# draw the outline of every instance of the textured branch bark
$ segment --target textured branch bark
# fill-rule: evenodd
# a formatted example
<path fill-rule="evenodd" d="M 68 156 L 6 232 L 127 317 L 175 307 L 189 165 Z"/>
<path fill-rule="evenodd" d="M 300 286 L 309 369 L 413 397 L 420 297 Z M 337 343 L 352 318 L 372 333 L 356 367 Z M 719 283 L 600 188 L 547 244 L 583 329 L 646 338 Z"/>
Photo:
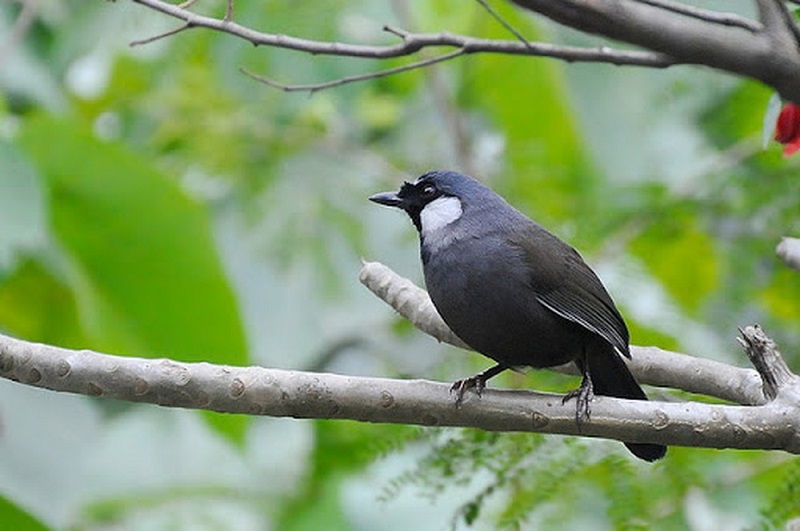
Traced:
<path fill-rule="evenodd" d="M 757 0 L 756 3 L 758 10 L 760 19 L 764 27 L 764 32 L 771 41 L 773 48 L 777 49 L 782 49 L 782 54 L 790 54 L 797 49 L 798 39 L 800 36 L 800 30 L 794 23 L 792 15 L 787 11 L 782 0 Z"/>
<path fill-rule="evenodd" d="M 759 326 L 755 325 L 740 330 L 741 336 L 739 340 L 751 361 L 761 377 L 763 394 L 767 400 L 772 401 L 784 394 L 790 394 L 789 400 L 800 403 L 800 395 L 798 391 L 800 387 L 800 378 L 791 371 L 782 356 L 775 343 L 763 331 Z"/>
<path fill-rule="evenodd" d="M 279 370 L 256 367 L 237 367 L 113 356 L 85 350 L 76 351 L 0 336 L 0 376 L 24 384 L 47 389 L 173 407 L 196 408 L 221 412 L 301 418 L 348 419 L 359 421 L 437 426 L 472 427 L 495 431 L 523 431 L 608 438 L 636 442 L 653 442 L 675 445 L 717 448 L 780 449 L 800 454 L 797 407 L 786 403 L 774 403 L 756 407 L 632 401 L 599 397 L 593 402 L 591 419 L 578 426 L 575 421 L 574 404 L 562 404 L 561 395 L 487 389 L 480 399 L 470 394 L 460 408 L 455 407 L 447 384 L 418 380 L 398 380 Z"/>
<path fill-rule="evenodd" d="M 667 55 L 681 63 L 704 65 L 759 80 L 774 88 L 786 99 L 800 102 L 800 56 L 796 41 L 790 49 L 784 43 L 778 46 L 771 32 L 775 26 L 774 6 L 765 7 L 770 0 L 761 0 L 759 4 L 763 22 L 770 24 L 770 29 L 756 32 L 742 27 L 716 23 L 655 5 L 628 0 L 610 0 L 599 2 L 590 2 L 583 0 L 512 0 L 515 4 L 575 29 L 635 45 Z"/>

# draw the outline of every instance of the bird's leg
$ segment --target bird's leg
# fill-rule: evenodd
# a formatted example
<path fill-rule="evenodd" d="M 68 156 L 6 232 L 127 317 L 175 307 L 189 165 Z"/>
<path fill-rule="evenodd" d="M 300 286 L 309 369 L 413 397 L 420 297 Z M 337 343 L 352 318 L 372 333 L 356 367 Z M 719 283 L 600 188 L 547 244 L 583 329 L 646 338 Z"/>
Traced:
<path fill-rule="evenodd" d="M 567 393 L 562 400 L 562 404 L 573 398 L 576 398 L 576 421 L 578 425 L 589 420 L 591 411 L 590 404 L 594 397 L 593 385 L 587 361 L 585 360 L 585 352 L 580 358 L 576 360 L 576 364 L 582 373 L 582 381 L 578 388 Z"/>
<path fill-rule="evenodd" d="M 468 389 L 475 389 L 476 394 L 480 397 L 488 379 L 510 368 L 502 364 L 498 364 L 472 377 L 459 380 L 453 383 L 450 388 L 450 392 L 456 394 L 456 407 L 459 407 L 463 400 L 463 396 Z"/>

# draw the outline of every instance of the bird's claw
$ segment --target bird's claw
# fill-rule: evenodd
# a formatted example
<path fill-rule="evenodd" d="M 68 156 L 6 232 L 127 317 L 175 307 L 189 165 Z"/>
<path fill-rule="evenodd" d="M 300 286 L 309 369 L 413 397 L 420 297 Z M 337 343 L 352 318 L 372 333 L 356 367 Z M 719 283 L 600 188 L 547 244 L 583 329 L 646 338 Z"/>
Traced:
<path fill-rule="evenodd" d="M 463 401 L 464 394 L 470 389 L 474 389 L 475 393 L 480 397 L 485 386 L 485 379 L 480 376 L 482 375 L 477 375 L 472 377 L 458 380 L 451 385 L 450 390 L 450 394 L 456 394 L 456 399 L 455 403 L 456 407 L 459 407 Z"/>
<path fill-rule="evenodd" d="M 576 421 L 578 425 L 590 419 L 591 410 L 590 403 L 594 397 L 593 385 L 590 378 L 584 378 L 578 388 L 566 393 L 562 400 L 562 405 L 574 397 L 576 400 Z"/>

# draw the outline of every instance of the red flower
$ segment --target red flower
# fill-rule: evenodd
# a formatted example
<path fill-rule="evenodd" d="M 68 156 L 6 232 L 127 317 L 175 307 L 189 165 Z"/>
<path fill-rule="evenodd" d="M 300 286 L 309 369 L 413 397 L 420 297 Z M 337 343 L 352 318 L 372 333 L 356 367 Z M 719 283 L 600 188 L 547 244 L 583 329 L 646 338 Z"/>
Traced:
<path fill-rule="evenodd" d="M 784 156 L 791 155 L 800 149 L 800 106 L 792 103 L 786 103 L 783 107 L 777 121 L 774 138 L 778 142 L 785 145 L 784 150 Z"/>

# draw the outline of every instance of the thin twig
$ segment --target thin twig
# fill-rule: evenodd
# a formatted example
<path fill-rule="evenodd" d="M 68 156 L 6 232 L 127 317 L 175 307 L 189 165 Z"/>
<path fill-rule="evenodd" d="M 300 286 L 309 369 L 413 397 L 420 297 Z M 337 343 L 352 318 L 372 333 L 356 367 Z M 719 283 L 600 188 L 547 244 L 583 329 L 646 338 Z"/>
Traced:
<path fill-rule="evenodd" d="M 284 35 L 258 32 L 234 22 L 196 14 L 161 0 L 131 0 L 137 3 L 167 15 L 184 21 L 191 27 L 200 27 L 229 34 L 245 40 L 256 46 L 267 46 L 294 50 L 313 54 L 382 59 L 399 57 L 411 55 L 426 47 L 447 47 L 460 49 L 467 53 L 492 53 L 549 57 L 557 58 L 572 62 L 598 62 L 614 64 L 664 68 L 677 63 L 668 55 L 655 52 L 632 50 L 618 50 L 607 47 L 590 48 L 542 43 L 531 43 L 527 45 L 522 42 L 491 39 L 484 39 L 444 32 L 416 34 L 401 31 L 396 28 L 384 28 L 389 32 L 401 37 L 403 42 L 392 45 L 363 45 L 311 40 Z M 143 40 L 136 43 L 149 42 Z"/>
<path fill-rule="evenodd" d="M 646 4 L 666 10 L 708 22 L 729 26 L 734 26 L 743 28 L 754 33 L 758 32 L 762 30 L 762 25 L 755 21 L 732 13 L 725 13 L 707 10 L 684 4 L 670 0 L 637 0 L 638 2 Z"/>
<path fill-rule="evenodd" d="M 233 17 L 233 4 L 234 0 L 227 0 L 226 12 L 224 18 L 222 19 L 226 22 L 228 22 L 232 21 Z"/>
<path fill-rule="evenodd" d="M 130 42 L 130 46 L 138 46 L 152 43 L 159 40 L 175 35 L 184 31 L 193 28 L 192 24 L 187 22 L 187 23 L 179 27 L 157 35 L 147 38 L 134 41 Z"/>
<path fill-rule="evenodd" d="M 618 2 L 589 2 L 585 0 L 510 0 L 517 6 L 542 15 L 572 29 L 640 47 L 640 50 L 624 50 L 602 47 L 594 49 L 539 43 L 486 39 L 448 33 L 410 34 L 403 36 L 403 42 L 391 45 L 365 45 L 318 41 L 256 31 L 231 21 L 199 15 L 163 0 L 129 0 L 183 21 L 192 27 L 200 27 L 230 34 L 253 44 L 294 50 L 306 53 L 379 59 L 412 55 L 425 47 L 446 47 L 463 49 L 465 53 L 489 53 L 549 57 L 569 62 L 592 62 L 662 68 L 678 64 L 703 65 L 736 75 L 753 78 L 773 88 L 786 100 L 800 101 L 800 30 L 790 18 L 790 14 L 779 0 L 757 0 L 760 6 L 778 6 L 792 38 L 786 38 L 786 30 L 776 39 L 742 20 L 725 15 L 676 8 L 674 0 L 654 0 Z"/>
<path fill-rule="evenodd" d="M 294 85 L 281 83 L 259 75 L 255 74 L 244 68 L 240 68 L 241 72 L 258 81 L 272 87 L 280 89 L 287 92 L 304 91 L 312 93 L 321 90 L 356 82 L 384 77 L 424 67 L 449 60 L 464 54 L 464 50 L 457 50 L 457 51 L 437 57 L 416 62 L 399 67 L 363 74 L 348 76 L 330 81 L 313 84 L 302 84 Z"/>
<path fill-rule="evenodd" d="M 529 41 L 496 11 L 491 6 L 486 0 L 476 0 L 484 9 L 491 16 L 508 31 L 516 37 L 521 42 L 527 46 L 530 46 Z"/>

